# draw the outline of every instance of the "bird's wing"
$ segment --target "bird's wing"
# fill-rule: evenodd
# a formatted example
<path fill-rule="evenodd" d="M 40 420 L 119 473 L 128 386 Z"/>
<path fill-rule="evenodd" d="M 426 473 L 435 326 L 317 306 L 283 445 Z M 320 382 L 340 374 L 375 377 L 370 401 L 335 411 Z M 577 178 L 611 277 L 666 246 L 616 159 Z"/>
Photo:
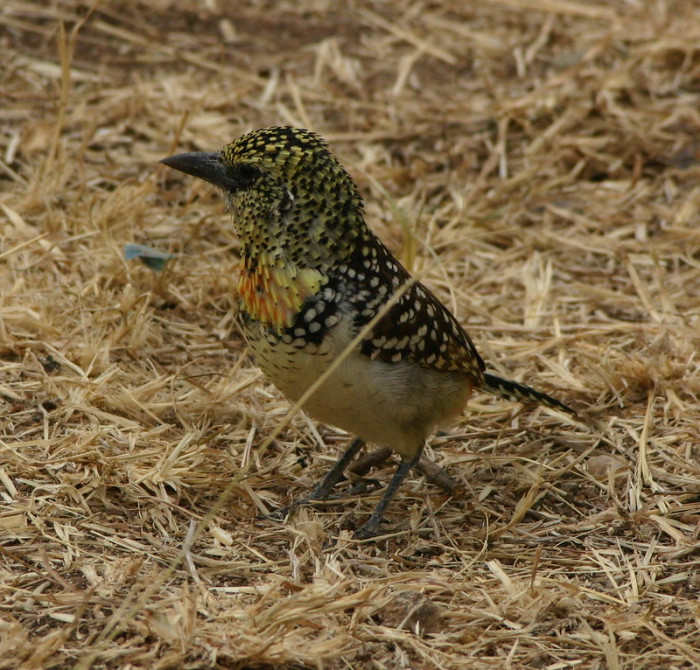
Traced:
<path fill-rule="evenodd" d="M 358 295 L 365 296 L 364 305 L 358 306 L 356 326 L 361 327 L 368 323 L 397 290 L 405 291 L 373 328 L 369 336 L 362 341 L 360 349 L 362 354 L 372 359 L 392 363 L 409 361 L 423 367 L 446 371 L 457 371 L 472 375 L 477 381 L 482 382 L 484 364 L 469 336 L 448 309 L 420 282 L 411 280 L 410 275 L 380 242 L 379 252 L 373 263 L 365 266 L 366 271 L 357 281 Z"/>

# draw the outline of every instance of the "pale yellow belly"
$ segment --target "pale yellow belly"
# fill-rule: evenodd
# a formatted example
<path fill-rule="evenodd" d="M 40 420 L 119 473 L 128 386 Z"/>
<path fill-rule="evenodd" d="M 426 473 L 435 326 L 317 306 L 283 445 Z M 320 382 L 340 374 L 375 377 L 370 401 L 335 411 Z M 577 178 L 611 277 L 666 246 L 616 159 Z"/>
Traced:
<path fill-rule="evenodd" d="M 471 391 L 469 376 L 460 373 L 431 370 L 408 363 L 388 363 L 371 360 L 354 350 L 329 376 L 304 404 L 304 410 L 319 421 L 339 427 L 369 442 L 390 447 L 403 456 L 410 457 L 420 448 L 433 430 L 462 411 Z M 351 340 L 349 328 L 341 323 L 316 347 L 301 349 L 279 342 L 275 345 L 249 331 L 250 345 L 263 372 L 290 401 L 296 402 L 313 383 L 326 371 Z"/>

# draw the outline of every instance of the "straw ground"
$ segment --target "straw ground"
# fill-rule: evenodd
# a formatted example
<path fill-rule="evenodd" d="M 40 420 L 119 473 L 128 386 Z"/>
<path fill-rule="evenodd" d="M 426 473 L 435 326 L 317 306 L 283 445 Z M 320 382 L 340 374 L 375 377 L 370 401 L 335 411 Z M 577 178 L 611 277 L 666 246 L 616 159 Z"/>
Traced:
<path fill-rule="evenodd" d="M 0 11 L 0 498 L 0 668 L 688 668 L 700 666 L 699 550 L 700 340 L 700 31 L 696 3 L 551 0 L 397 2 L 104 0 L 93 9 L 81 2 L 5 0 Z M 238 244 L 213 188 L 160 167 L 157 160 L 175 151 L 212 150 L 249 129 L 280 123 L 313 128 L 326 137 L 366 194 L 368 221 L 395 253 L 455 311 L 494 370 L 542 388 L 580 409 L 587 424 L 477 396 L 461 419 L 433 441 L 428 454 L 459 483 L 452 496 L 415 473 L 390 509 L 391 535 L 374 543 L 356 543 L 350 531 L 365 519 L 382 491 L 351 497 L 351 482 L 339 487 L 340 504 L 302 510 L 285 523 L 255 518 L 304 495 L 343 447 L 348 437 L 297 414 L 285 422 L 290 407 L 259 374 L 236 323 Z M 176 256 L 160 273 L 122 256 L 126 243 L 141 243 Z M 370 474 L 385 483 L 394 464 L 388 461 Z"/>

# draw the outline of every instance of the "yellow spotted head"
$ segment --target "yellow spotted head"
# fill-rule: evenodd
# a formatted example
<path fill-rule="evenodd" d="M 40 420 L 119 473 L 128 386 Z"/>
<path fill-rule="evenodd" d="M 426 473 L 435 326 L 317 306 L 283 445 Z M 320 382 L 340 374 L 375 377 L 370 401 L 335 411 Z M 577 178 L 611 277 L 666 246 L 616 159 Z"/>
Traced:
<path fill-rule="evenodd" d="M 221 188 L 238 234 L 241 239 L 244 258 L 249 268 L 260 264 L 279 267 L 287 265 L 319 268 L 342 261 L 369 232 L 364 224 L 362 200 L 352 179 L 319 136 L 309 130 L 279 126 L 252 131 L 229 143 L 218 153 L 200 152 L 176 155 L 162 160 L 166 165 L 213 183 Z"/>

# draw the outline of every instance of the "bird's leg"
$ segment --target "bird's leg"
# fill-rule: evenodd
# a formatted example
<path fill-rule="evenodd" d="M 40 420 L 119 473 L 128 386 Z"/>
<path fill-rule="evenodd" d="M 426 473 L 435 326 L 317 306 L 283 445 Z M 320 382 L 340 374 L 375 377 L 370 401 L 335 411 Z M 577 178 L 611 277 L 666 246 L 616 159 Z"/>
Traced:
<path fill-rule="evenodd" d="M 337 461 L 319 484 L 317 484 L 309 495 L 301 499 L 296 501 L 285 507 L 278 510 L 271 515 L 275 518 L 282 519 L 297 508 L 311 502 L 325 500 L 329 495 L 335 486 L 344 477 L 344 471 L 357 452 L 364 446 L 365 442 L 359 438 L 355 437 Z"/>
<path fill-rule="evenodd" d="M 380 487 L 381 483 L 376 479 L 371 479 L 367 477 L 367 473 L 374 467 L 378 466 L 391 457 L 393 451 L 388 447 L 380 447 L 371 452 L 367 452 L 356 459 L 347 469 L 347 473 L 346 477 L 354 482 L 353 486 L 350 488 L 349 495 L 353 496 L 365 494 L 371 485 L 375 489 Z"/>
<path fill-rule="evenodd" d="M 354 438 L 338 460 L 333 466 L 323 479 L 313 490 L 308 499 L 309 501 L 320 500 L 325 500 L 339 481 L 343 478 L 345 469 L 358 451 L 364 446 L 365 442 L 360 438 Z"/>
<path fill-rule="evenodd" d="M 359 457 L 348 470 L 352 474 L 358 477 L 364 477 L 372 468 L 382 464 L 385 461 L 395 452 L 389 447 L 380 447 Z"/>
<path fill-rule="evenodd" d="M 370 517 L 355 533 L 356 539 L 368 539 L 378 534 L 380 524 L 383 518 L 384 513 L 404 479 L 420 459 L 422 448 L 409 460 L 402 459 L 383 496 Z"/>
<path fill-rule="evenodd" d="M 420 473 L 424 475 L 429 482 L 439 487 L 449 495 L 454 495 L 461 492 L 462 485 L 452 477 L 442 468 L 423 455 L 415 467 Z M 371 468 L 381 464 L 389 458 L 393 452 L 389 447 L 381 447 L 358 458 L 348 469 L 349 472 L 364 478 L 366 474 Z"/>

